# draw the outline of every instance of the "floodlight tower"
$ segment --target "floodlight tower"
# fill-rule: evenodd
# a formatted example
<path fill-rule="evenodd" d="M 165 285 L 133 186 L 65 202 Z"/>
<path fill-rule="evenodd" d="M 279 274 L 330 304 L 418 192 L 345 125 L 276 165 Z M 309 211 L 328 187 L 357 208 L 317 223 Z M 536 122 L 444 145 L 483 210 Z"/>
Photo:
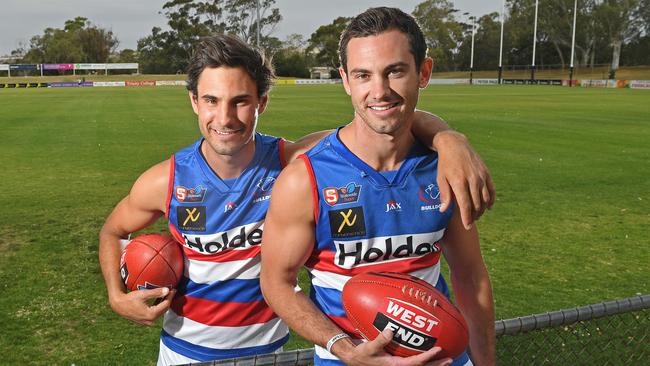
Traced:
<path fill-rule="evenodd" d="M 260 4 L 259 0 L 257 0 L 256 3 L 256 46 L 259 50 L 260 44 Z"/>
<path fill-rule="evenodd" d="M 575 0 L 574 3 L 574 15 L 573 19 L 572 40 L 571 52 L 570 67 L 570 71 L 569 86 L 572 87 L 573 85 L 574 60 L 575 36 L 576 32 L 576 28 L 577 6 L 577 0 Z"/>
<path fill-rule="evenodd" d="M 473 84 L 473 69 L 474 49 L 475 28 L 475 25 L 476 17 L 471 15 L 469 19 L 472 21 L 472 29 L 471 46 L 471 50 L 470 71 L 470 85 Z"/>
<path fill-rule="evenodd" d="M 533 48 L 532 58 L 531 77 L 531 81 L 535 81 L 535 58 L 536 50 L 537 30 L 538 8 L 538 4 L 539 0 L 535 0 L 535 14 L 534 27 Z"/>
<path fill-rule="evenodd" d="M 498 84 L 502 84 L 502 71 L 503 69 L 502 64 L 503 42 L 504 27 L 505 15 L 505 0 L 502 0 L 501 24 L 500 41 L 499 61 L 498 76 Z"/>

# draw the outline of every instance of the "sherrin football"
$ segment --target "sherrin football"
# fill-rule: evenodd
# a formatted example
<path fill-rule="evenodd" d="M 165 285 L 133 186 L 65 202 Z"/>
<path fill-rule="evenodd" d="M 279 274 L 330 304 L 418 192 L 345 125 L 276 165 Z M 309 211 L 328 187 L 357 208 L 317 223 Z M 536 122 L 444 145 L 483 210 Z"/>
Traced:
<path fill-rule="evenodd" d="M 372 341 L 386 328 L 393 330 L 393 340 L 386 348 L 387 352 L 393 355 L 405 357 L 419 354 L 437 346 L 443 349 L 435 358 L 440 359 L 448 357 L 455 358 L 467 348 L 469 339 L 468 327 L 460 311 L 440 292 L 435 287 L 420 279 L 406 274 L 387 272 L 357 274 L 351 278 L 343 288 L 342 301 L 347 316 L 363 337 Z"/>
<path fill-rule="evenodd" d="M 122 254 L 120 264 L 120 274 L 124 283 L 129 291 L 167 287 L 172 289 L 177 286 L 183 273 L 184 261 L 181 247 L 171 236 L 157 234 L 145 234 L 135 238 L 127 245 Z"/>

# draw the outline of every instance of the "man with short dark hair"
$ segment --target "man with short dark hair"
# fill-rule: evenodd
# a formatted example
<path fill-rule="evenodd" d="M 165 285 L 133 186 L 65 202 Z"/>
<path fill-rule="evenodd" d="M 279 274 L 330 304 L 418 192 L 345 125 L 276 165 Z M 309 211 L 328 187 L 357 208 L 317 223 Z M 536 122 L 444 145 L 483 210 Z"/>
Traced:
<path fill-rule="evenodd" d="M 288 328 L 264 302 L 259 284 L 261 236 L 272 186 L 284 165 L 327 133 L 313 134 L 293 143 L 255 132 L 258 116 L 266 109 L 273 72 L 269 62 L 256 50 L 234 37 L 221 35 L 203 38 L 191 60 L 188 72 L 188 94 L 193 109 L 197 116 L 202 137 L 193 144 L 147 170 L 137 179 L 128 195 L 121 200 L 107 219 L 101 231 L 99 257 L 112 309 L 123 317 L 141 324 L 150 325 L 165 312 L 158 364 L 182 364 L 274 352 L 281 348 L 289 336 Z M 176 292 L 165 289 L 142 290 L 126 293 L 119 275 L 120 241 L 132 233 L 146 228 L 163 215 L 168 220 L 170 232 L 183 247 L 186 259 L 184 276 Z M 482 165 L 463 161 L 464 156 L 474 156 L 467 144 L 453 135 L 440 134 L 443 139 L 439 141 L 442 150 L 450 150 L 450 166 L 466 168 L 469 173 L 482 172 Z M 470 201 L 471 193 L 462 189 L 454 193 Z M 157 305 L 149 306 L 147 300 L 161 297 L 165 299 Z M 462 171 L 449 174 L 465 182 L 466 174 Z M 431 122 L 431 117 L 423 114 L 423 119 Z M 483 175 L 482 180 L 489 183 L 489 176 Z"/>
<path fill-rule="evenodd" d="M 432 361 L 441 348 L 435 347 L 418 355 L 405 358 L 391 356 L 383 350 L 394 338 L 389 326 L 376 339 L 365 342 L 347 317 L 342 305 L 341 294 L 345 283 L 353 276 L 360 273 L 385 271 L 407 273 L 426 281 L 448 296 L 447 286 L 440 272 L 440 253 L 447 259 L 457 303 L 469 326 L 472 360 L 479 365 L 493 365 L 495 360 L 494 310 L 490 280 L 481 255 L 476 227 L 464 228 L 458 208 L 441 213 L 437 180 L 438 155 L 419 144 L 411 133 L 420 88 L 427 87 L 432 68 L 432 60 L 425 57 L 426 45 L 421 31 L 412 17 L 395 8 L 372 8 L 354 18 L 343 33 L 340 44 L 341 74 L 346 91 L 350 96 L 355 112 L 352 122 L 338 129 L 283 170 L 275 185 L 266 221 L 262 247 L 262 291 L 269 305 L 295 331 L 315 344 L 315 365 L 446 365 L 452 363 L 451 359 Z M 312 285 L 309 297 L 294 290 L 297 272 L 304 265 L 311 274 Z M 464 354 L 453 361 L 455 365 L 472 365 L 468 355 Z"/>

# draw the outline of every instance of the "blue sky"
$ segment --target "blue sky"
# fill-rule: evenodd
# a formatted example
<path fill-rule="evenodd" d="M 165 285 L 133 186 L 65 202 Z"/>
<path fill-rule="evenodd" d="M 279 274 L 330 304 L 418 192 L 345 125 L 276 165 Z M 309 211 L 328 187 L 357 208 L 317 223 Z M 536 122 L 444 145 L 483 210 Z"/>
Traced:
<path fill-rule="evenodd" d="M 159 12 L 166 0 L 56 0 L 52 1 L 34 0 L 3 0 L 0 4 L 0 55 L 8 54 L 12 50 L 18 48 L 21 43 L 28 44 L 31 37 L 42 33 L 45 28 L 50 27 L 62 28 L 65 20 L 84 15 L 97 25 L 113 30 L 120 42 L 119 48 L 136 48 L 137 40 L 149 34 L 153 26 L 165 27 L 165 19 Z M 394 6 L 410 13 L 421 0 L 382 1 L 366 0 L 276 0 L 276 4 L 284 18 L 275 30 L 274 35 L 281 39 L 292 33 L 303 34 L 306 38 L 321 25 L 328 24 L 337 16 L 352 16 L 372 6 Z M 456 8 L 464 12 L 480 15 L 501 10 L 501 0 L 452 0 Z"/>

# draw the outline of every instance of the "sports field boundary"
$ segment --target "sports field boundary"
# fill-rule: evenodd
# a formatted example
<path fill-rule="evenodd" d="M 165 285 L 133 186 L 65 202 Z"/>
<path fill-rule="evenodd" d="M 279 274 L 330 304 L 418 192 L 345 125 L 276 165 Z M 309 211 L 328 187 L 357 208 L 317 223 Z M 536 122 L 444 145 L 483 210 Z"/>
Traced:
<path fill-rule="evenodd" d="M 650 358 L 650 294 L 611 301 L 537 314 L 495 321 L 495 327 L 497 338 L 497 364 L 511 365 L 524 364 L 528 365 L 595 364 L 603 365 L 630 364 L 648 364 Z M 310 348 L 263 355 L 251 356 L 209 362 L 189 364 L 204 366 L 216 365 L 223 366 L 303 366 L 312 364 L 314 349 Z"/>

